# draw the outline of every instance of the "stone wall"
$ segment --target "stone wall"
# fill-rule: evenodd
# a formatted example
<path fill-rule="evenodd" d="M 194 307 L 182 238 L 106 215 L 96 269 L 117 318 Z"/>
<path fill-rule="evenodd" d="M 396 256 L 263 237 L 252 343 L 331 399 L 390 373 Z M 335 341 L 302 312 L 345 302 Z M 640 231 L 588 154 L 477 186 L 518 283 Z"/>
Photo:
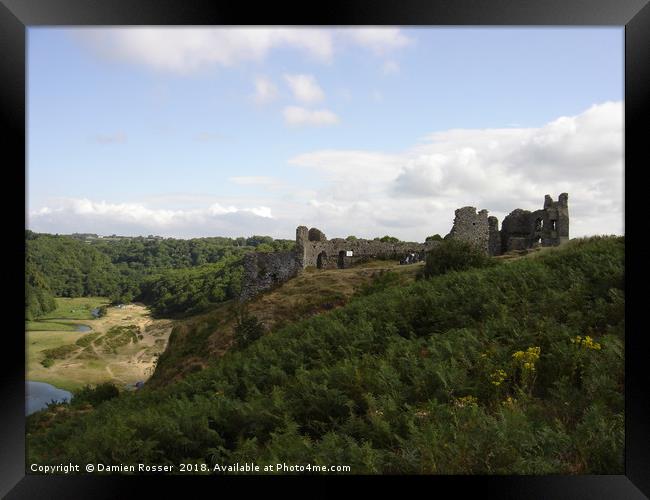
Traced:
<path fill-rule="evenodd" d="M 491 215 L 488 219 L 489 232 L 488 233 L 488 252 L 490 256 L 501 255 L 501 234 L 498 227 L 498 219 Z"/>
<path fill-rule="evenodd" d="M 469 242 L 489 254 L 489 245 L 490 225 L 488 221 L 488 210 L 477 211 L 475 207 L 466 206 L 455 210 L 455 216 L 452 228 L 446 238 L 455 239 Z"/>
<path fill-rule="evenodd" d="M 243 259 L 243 266 L 244 270 L 240 298 L 241 301 L 247 300 L 264 291 L 272 288 L 296 276 L 301 269 L 300 265 L 296 257 L 296 253 L 292 251 L 283 251 L 281 252 L 255 252 L 246 254 Z"/>
<path fill-rule="evenodd" d="M 423 258 L 425 253 L 440 242 L 433 242 L 420 243 L 412 242 L 401 242 L 393 243 L 374 240 L 359 239 L 349 240 L 338 238 L 328 240 L 323 232 L 315 228 L 308 229 L 304 226 L 299 226 L 296 231 L 296 247 L 297 259 L 303 269 L 312 266 L 321 269 L 327 269 L 346 268 L 363 261 L 373 259 L 394 259 L 398 260 L 410 253 L 416 253 Z"/>

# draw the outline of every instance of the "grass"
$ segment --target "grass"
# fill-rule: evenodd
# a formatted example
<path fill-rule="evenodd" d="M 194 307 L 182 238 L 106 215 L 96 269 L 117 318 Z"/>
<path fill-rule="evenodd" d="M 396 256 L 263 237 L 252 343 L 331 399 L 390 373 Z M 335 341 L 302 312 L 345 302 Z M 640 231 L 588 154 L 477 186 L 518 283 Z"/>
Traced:
<path fill-rule="evenodd" d="M 73 323 L 67 323 L 55 321 L 27 321 L 26 324 L 26 331 L 77 331 L 77 324 Z"/>
<path fill-rule="evenodd" d="M 83 320 L 91 320 L 95 318 L 92 314 L 92 310 L 103 305 L 108 305 L 109 301 L 104 297 L 80 297 L 78 298 L 56 298 L 57 308 L 53 311 L 43 316 L 38 318 L 38 320 L 62 319 Z"/>

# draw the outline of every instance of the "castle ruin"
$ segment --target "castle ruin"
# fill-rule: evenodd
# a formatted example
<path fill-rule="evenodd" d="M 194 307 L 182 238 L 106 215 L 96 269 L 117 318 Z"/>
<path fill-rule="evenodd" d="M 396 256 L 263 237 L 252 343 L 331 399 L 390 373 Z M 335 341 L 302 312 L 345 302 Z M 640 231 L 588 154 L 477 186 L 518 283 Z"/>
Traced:
<path fill-rule="evenodd" d="M 408 242 L 385 242 L 377 240 L 335 238 L 329 241 L 323 232 L 316 228 L 309 229 L 305 226 L 299 226 L 296 230 L 296 245 L 294 251 L 274 252 L 254 252 L 245 255 L 243 261 L 244 273 L 240 300 L 247 300 L 296 276 L 307 267 L 314 267 L 318 269 L 343 269 L 371 259 L 400 259 L 411 253 L 422 256 L 441 242 L 435 241 L 422 243 Z M 470 242 L 492 256 L 500 255 L 512 251 L 528 249 L 538 246 L 557 246 L 569 241 L 568 193 L 562 193 L 556 202 L 546 194 L 543 208 L 535 211 L 516 209 L 505 217 L 499 231 L 497 217 L 488 216 L 488 211 L 484 209 L 477 212 L 475 207 L 463 207 L 456 210 L 452 229 L 445 239 L 457 239 Z"/>
<path fill-rule="evenodd" d="M 561 193 L 557 201 L 553 201 L 550 195 L 545 196 L 543 208 L 532 212 L 527 210 L 516 209 L 506 216 L 499 231 L 497 217 L 488 217 L 487 210 L 476 211 L 476 207 L 464 207 L 456 210 L 453 227 L 450 232 L 445 238 L 454 238 L 470 242 L 483 249 L 491 256 L 499 255 L 512 251 L 528 249 L 538 246 L 557 246 L 569 241 L 568 193 Z"/>

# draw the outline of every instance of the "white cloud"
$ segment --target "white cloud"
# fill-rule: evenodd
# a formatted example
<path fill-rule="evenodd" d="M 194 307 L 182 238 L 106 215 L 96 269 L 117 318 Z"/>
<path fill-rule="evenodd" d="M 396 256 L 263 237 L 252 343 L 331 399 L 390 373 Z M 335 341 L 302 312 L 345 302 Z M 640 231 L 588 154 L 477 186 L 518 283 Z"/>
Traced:
<path fill-rule="evenodd" d="M 385 75 L 396 74 L 400 72 L 400 67 L 398 63 L 396 61 L 392 60 L 386 60 L 382 66 L 382 70 Z"/>
<path fill-rule="evenodd" d="M 246 61 L 262 61 L 272 49 L 287 47 L 301 51 L 318 60 L 329 61 L 334 53 L 331 34 L 320 29 L 302 28 L 298 29 L 284 28 L 249 28 L 121 27 L 119 28 L 87 28 L 78 30 L 79 37 L 100 55 L 112 60 L 145 65 L 155 70 L 184 74 L 188 74 L 213 66 L 227 67 Z"/>
<path fill-rule="evenodd" d="M 297 106 L 289 106 L 284 108 L 283 113 L 285 122 L 291 125 L 330 125 L 338 123 L 339 120 L 336 114 L 331 111 L 325 109 L 317 110 L 312 110 Z"/>
<path fill-rule="evenodd" d="M 267 206 L 259 206 L 239 208 L 231 205 L 225 206 L 219 203 L 213 203 L 198 209 L 176 210 L 157 208 L 152 208 L 140 203 L 108 203 L 104 201 L 95 201 L 85 199 L 60 199 L 55 201 L 53 206 L 42 207 L 29 213 L 29 227 L 38 230 L 67 233 L 79 231 L 103 234 L 169 234 L 191 236 L 201 235 L 244 234 L 244 227 L 260 230 L 273 227 L 274 219 L 271 209 Z"/>
<path fill-rule="evenodd" d="M 539 128 L 459 129 L 431 134 L 426 141 L 398 154 L 364 151 L 316 151 L 293 158 L 290 163 L 319 172 L 328 184 L 310 198 L 309 207 L 316 210 L 314 222 L 326 224 L 323 230 L 349 234 L 352 230 L 369 232 L 376 235 L 392 229 L 397 236 L 419 239 L 434 233 L 446 234 L 450 229 L 455 208 L 468 205 L 487 209 L 500 220 L 515 208 L 535 210 L 542 207 L 544 194 L 551 194 L 555 199 L 560 192 L 568 192 L 571 218 L 571 236 L 623 232 L 623 110 L 621 102 L 605 102 L 575 116 L 559 118 Z"/>
<path fill-rule="evenodd" d="M 362 47 L 380 56 L 413 43 L 397 28 L 348 28 L 344 29 L 229 27 L 223 28 L 203 27 L 120 27 L 116 28 L 77 28 L 73 30 L 75 37 L 102 57 L 110 60 L 143 65 L 155 70 L 185 75 L 197 72 L 214 66 L 227 67 L 248 61 L 257 62 L 263 61 L 272 50 L 284 48 L 294 49 L 317 61 L 330 62 L 336 50 L 341 50 L 348 44 Z"/>
<path fill-rule="evenodd" d="M 257 77 L 254 82 L 255 88 L 255 92 L 252 98 L 257 102 L 261 104 L 270 102 L 276 99 L 278 94 L 277 88 L 269 78 L 265 77 Z"/>
<path fill-rule="evenodd" d="M 400 29 L 388 27 L 378 27 L 376 28 L 356 28 L 343 31 L 347 37 L 355 43 L 372 51 L 378 55 L 383 55 L 397 49 L 403 48 L 413 43 L 412 39 L 404 35 Z"/>
<path fill-rule="evenodd" d="M 285 79 L 291 90 L 295 99 L 304 103 L 312 103 L 321 101 L 326 97 L 313 75 L 299 74 L 294 75 L 284 75 Z"/>

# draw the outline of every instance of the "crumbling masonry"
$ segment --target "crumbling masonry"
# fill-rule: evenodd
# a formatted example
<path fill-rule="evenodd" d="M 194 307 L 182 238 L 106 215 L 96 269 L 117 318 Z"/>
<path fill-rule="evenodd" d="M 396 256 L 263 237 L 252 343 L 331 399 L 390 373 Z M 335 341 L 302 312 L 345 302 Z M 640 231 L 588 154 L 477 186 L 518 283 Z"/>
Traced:
<path fill-rule="evenodd" d="M 435 240 L 423 243 L 405 242 L 392 243 L 376 240 L 354 239 L 349 240 L 338 238 L 330 240 L 319 229 L 300 226 L 296 229 L 296 246 L 294 251 L 264 253 L 258 252 L 246 254 L 243 261 L 244 273 L 240 300 L 247 300 L 263 291 L 274 287 L 296 276 L 304 269 L 311 266 L 320 269 L 342 269 L 370 259 L 400 259 L 412 252 L 421 256 L 440 243 Z M 452 229 L 445 239 L 457 239 L 471 242 L 492 256 L 539 246 L 556 246 L 569 241 L 568 193 L 561 193 L 556 203 L 546 194 L 543 208 L 533 212 L 517 209 L 506 216 L 499 231 L 497 217 L 488 216 L 488 211 L 484 209 L 477 212 L 475 207 L 464 207 L 456 210 Z"/>

